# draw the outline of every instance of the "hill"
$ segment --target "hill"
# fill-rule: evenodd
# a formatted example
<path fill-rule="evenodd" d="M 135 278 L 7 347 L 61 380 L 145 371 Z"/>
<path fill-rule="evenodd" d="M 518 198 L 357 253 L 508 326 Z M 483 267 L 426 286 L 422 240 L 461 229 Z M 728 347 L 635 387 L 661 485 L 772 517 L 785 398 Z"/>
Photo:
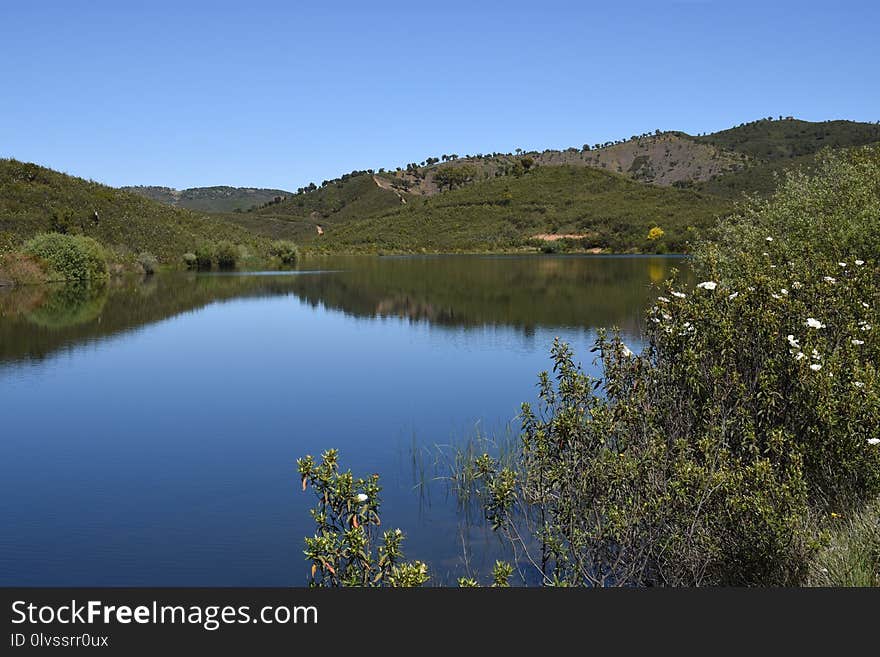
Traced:
<path fill-rule="evenodd" d="M 201 212 L 220 213 L 243 211 L 291 196 L 291 193 L 283 190 L 258 188 L 249 188 L 221 186 L 190 188 L 182 190 L 167 187 L 151 186 L 130 186 L 121 189 L 167 205 L 185 208 Z"/>
<path fill-rule="evenodd" d="M 356 251 L 384 250 L 399 252 L 426 251 L 433 252 L 510 250 L 543 242 L 548 249 L 560 240 L 578 248 L 620 251 L 681 251 L 687 247 L 687 242 L 712 225 L 716 217 L 727 213 L 731 207 L 730 203 L 695 191 L 645 185 L 621 175 L 586 167 L 565 165 L 539 167 L 527 173 L 488 179 L 425 198 L 415 198 L 382 214 L 328 226 L 323 237 L 311 239 L 311 246 L 328 251 Z M 648 231 L 658 225 L 665 232 L 661 240 L 648 240 Z"/>
<path fill-rule="evenodd" d="M 880 140 L 880 125 L 876 124 L 839 120 L 835 121 L 809 122 L 788 117 L 776 120 L 768 118 L 746 123 L 733 128 L 692 138 L 698 142 L 745 155 L 760 161 L 770 161 L 814 154 L 823 148 L 846 148 L 863 145 Z"/>
<path fill-rule="evenodd" d="M 219 218 L 207 217 L 188 210 L 167 206 L 139 195 L 64 174 L 35 164 L 0 158 L 0 250 L 13 248 L 38 233 L 48 231 L 77 232 L 93 237 L 122 257 L 145 251 L 151 252 L 164 262 L 178 262 L 184 252 L 194 250 L 198 244 L 208 241 L 227 240 L 251 247 L 255 252 L 265 248 L 265 241 L 242 228 Z M 97 211 L 98 221 L 93 220 Z"/>
<path fill-rule="evenodd" d="M 411 195 L 405 192 L 400 192 L 380 184 L 378 177 L 368 172 L 356 171 L 334 180 L 285 198 L 248 212 L 225 215 L 226 220 L 237 224 L 255 233 L 275 239 L 287 239 L 299 242 L 310 240 L 316 236 L 318 226 L 325 230 L 330 227 L 354 220 L 383 214 L 406 204 Z"/>

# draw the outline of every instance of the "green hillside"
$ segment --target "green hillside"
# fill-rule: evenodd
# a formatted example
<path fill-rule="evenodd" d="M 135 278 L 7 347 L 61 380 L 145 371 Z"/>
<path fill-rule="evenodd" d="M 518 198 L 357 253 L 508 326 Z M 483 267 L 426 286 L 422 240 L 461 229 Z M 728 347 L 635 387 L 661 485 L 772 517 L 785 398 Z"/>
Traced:
<path fill-rule="evenodd" d="M 206 217 L 187 210 L 167 206 L 133 194 L 36 165 L 9 159 L 0 159 L 0 250 L 10 250 L 39 232 L 62 231 L 80 233 L 93 237 L 122 257 L 145 251 L 151 252 L 164 262 L 179 262 L 183 253 L 195 249 L 198 244 L 206 241 L 227 240 L 247 246 L 256 252 L 265 250 L 265 240 L 222 219 Z M 97 210 L 98 222 L 93 220 Z"/>
<path fill-rule="evenodd" d="M 324 236 L 312 240 L 311 245 L 326 251 L 361 251 L 382 250 L 407 252 L 423 250 L 434 252 L 482 250 L 508 250 L 536 244 L 535 236 L 546 233 L 575 235 L 567 241 L 569 246 L 617 251 L 671 252 L 685 250 L 689 240 L 711 225 L 716 217 L 730 212 L 729 202 L 693 191 L 644 185 L 619 175 L 584 167 L 566 166 L 544 166 L 519 177 L 509 176 L 487 180 L 427 198 L 417 199 L 378 216 L 329 226 Z M 647 235 L 652 226 L 660 226 L 666 234 L 657 241 L 648 240 Z"/>
<path fill-rule="evenodd" d="M 291 195 L 291 193 L 283 190 L 259 188 L 248 188 L 224 186 L 202 187 L 179 190 L 167 187 L 151 186 L 134 186 L 120 188 L 125 191 L 132 192 L 158 202 L 177 207 L 185 208 L 201 212 L 220 213 L 243 211 L 272 202 Z"/>
<path fill-rule="evenodd" d="M 705 193 L 732 199 L 740 198 L 747 194 L 769 195 L 775 190 L 779 181 L 786 171 L 793 170 L 801 170 L 808 173 L 814 170 L 817 160 L 817 154 L 811 154 L 783 159 L 778 159 L 767 162 L 756 162 L 741 170 L 726 173 L 715 177 L 710 180 L 699 182 L 693 185 L 693 189 Z"/>
<path fill-rule="evenodd" d="M 773 160 L 814 154 L 823 148 L 845 148 L 862 145 L 880 140 L 880 125 L 848 121 L 809 122 L 791 118 L 777 120 L 763 119 L 693 139 L 711 144 L 723 149 L 741 153 L 760 160 Z"/>
<path fill-rule="evenodd" d="M 307 241 L 317 237 L 317 225 L 325 230 L 345 222 L 377 216 L 406 205 L 410 195 L 381 187 L 371 173 L 358 172 L 288 197 L 280 203 L 273 203 L 252 211 L 224 216 L 228 221 L 233 222 L 255 233 L 276 239 L 288 239 L 296 241 Z"/>

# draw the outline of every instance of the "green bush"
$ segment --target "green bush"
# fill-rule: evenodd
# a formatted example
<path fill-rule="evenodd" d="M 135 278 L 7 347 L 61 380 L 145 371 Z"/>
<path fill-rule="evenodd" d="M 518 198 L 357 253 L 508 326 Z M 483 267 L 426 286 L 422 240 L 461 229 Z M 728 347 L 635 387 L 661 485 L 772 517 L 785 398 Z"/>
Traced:
<path fill-rule="evenodd" d="M 832 260 L 846 260 L 880 253 L 880 144 L 844 152 L 828 151 L 820 155 L 814 175 L 798 171 L 789 172 L 773 195 L 766 199 L 753 199 L 736 214 L 721 222 L 715 244 L 703 245 L 697 254 L 702 265 L 712 264 L 726 275 L 734 275 L 760 266 L 770 251 L 787 261 Z"/>
<path fill-rule="evenodd" d="M 584 375 L 567 346 L 558 342 L 553 347 L 553 375 L 540 375 L 540 408 L 522 407 L 522 446 L 514 462 L 503 464 L 484 454 L 473 463 L 488 519 L 519 551 L 527 550 L 545 584 L 604 585 L 795 585 L 807 582 L 828 518 L 855 515 L 880 494 L 880 312 L 880 251 L 876 237 L 878 177 L 865 152 L 831 160 L 816 178 L 791 177 L 771 201 L 750 209 L 754 230 L 739 220 L 722 225 L 722 244 L 704 246 L 694 270 L 700 283 L 688 290 L 669 281 L 648 314 L 644 350 L 636 356 L 618 337 L 600 333 L 594 349 L 604 369 L 601 381 Z M 847 209 L 844 226 L 829 226 L 839 204 Z M 841 254 L 826 240 L 825 229 L 835 230 Z M 873 547 L 846 548 L 865 556 Z"/>
<path fill-rule="evenodd" d="M 239 248 L 234 244 L 228 241 L 224 241 L 217 244 L 215 251 L 215 256 L 217 264 L 220 269 L 232 269 L 236 266 L 239 256 Z"/>
<path fill-rule="evenodd" d="M 182 257 L 184 263 L 187 269 L 194 269 L 198 268 L 198 258 L 195 253 L 187 252 Z"/>
<path fill-rule="evenodd" d="M 299 258 L 299 252 L 297 246 L 292 242 L 285 240 L 279 240 L 273 242 L 270 249 L 271 254 L 279 259 L 283 265 L 294 266 Z"/>
<path fill-rule="evenodd" d="M 24 252 L 39 258 L 46 263 L 51 280 L 96 280 L 106 278 L 108 273 L 104 250 L 96 240 L 84 236 L 53 233 L 44 233 L 36 236 L 25 244 Z"/>
<path fill-rule="evenodd" d="M 159 266 L 158 259 L 152 254 L 148 252 L 143 252 L 138 255 L 137 260 L 138 264 L 142 267 L 145 275 L 152 275 L 157 271 Z"/>
<path fill-rule="evenodd" d="M 378 474 L 365 479 L 354 478 L 350 471 L 339 472 L 337 450 L 327 450 L 317 464 L 311 455 L 297 460 L 303 492 L 311 485 L 316 499 L 316 506 L 311 512 L 317 526 L 315 536 L 305 539 L 306 547 L 305 554 L 311 565 L 311 586 L 376 586 L 409 587 L 420 586 L 428 580 L 427 566 L 421 562 L 404 562 L 401 547 L 404 537 L 401 529 L 385 530 L 374 553 L 373 543 L 378 540 L 380 490 Z"/>
<path fill-rule="evenodd" d="M 201 244 L 197 247 L 195 252 L 196 260 L 196 267 L 201 270 L 210 270 L 215 259 L 216 255 L 216 246 L 212 243 L 206 242 Z"/>

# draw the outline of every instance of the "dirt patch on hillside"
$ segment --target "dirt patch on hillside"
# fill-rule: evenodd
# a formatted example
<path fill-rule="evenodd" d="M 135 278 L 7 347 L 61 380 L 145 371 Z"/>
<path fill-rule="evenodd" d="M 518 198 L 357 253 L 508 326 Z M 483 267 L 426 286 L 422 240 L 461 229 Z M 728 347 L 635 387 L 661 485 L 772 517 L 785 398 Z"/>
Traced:
<path fill-rule="evenodd" d="M 548 234 L 537 234 L 531 237 L 533 239 L 551 242 L 563 239 L 581 239 L 589 237 L 591 236 L 587 234 L 564 234 L 552 233 Z"/>
<path fill-rule="evenodd" d="M 406 204 L 406 200 L 399 190 L 394 187 L 390 181 L 374 174 L 372 178 L 374 182 L 379 188 L 394 192 L 398 197 L 399 201 L 403 204 Z"/>

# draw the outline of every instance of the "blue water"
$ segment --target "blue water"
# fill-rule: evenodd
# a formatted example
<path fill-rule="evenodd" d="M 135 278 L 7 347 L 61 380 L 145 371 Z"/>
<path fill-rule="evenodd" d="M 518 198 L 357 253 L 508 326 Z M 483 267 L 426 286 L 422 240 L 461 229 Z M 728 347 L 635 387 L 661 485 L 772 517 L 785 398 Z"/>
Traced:
<path fill-rule="evenodd" d="M 99 327 L 111 320 L 116 296 L 106 301 L 101 314 L 67 333 L 39 359 L 28 355 L 28 324 L 19 316 L 12 336 L 23 346 L 0 362 L 0 585 L 143 586 L 302 585 L 307 579 L 301 539 L 313 531 L 307 511 L 311 494 L 301 492 L 295 458 L 336 446 L 343 464 L 359 475 L 381 473 L 383 486 L 383 521 L 406 530 L 406 555 L 429 562 L 437 584 L 463 574 L 462 534 L 478 562 L 492 552 L 493 537 L 483 526 L 466 526 L 440 480 L 422 488 L 413 472 L 414 453 L 429 454 L 431 445 L 466 439 L 476 431 L 502 434 L 515 418 L 521 402 L 534 399 L 537 372 L 548 368 L 548 350 L 556 335 L 572 343 L 588 370 L 597 323 L 625 325 L 625 337 L 638 347 L 638 317 L 652 290 L 648 265 L 668 267 L 667 260 L 634 260 L 620 268 L 621 316 L 590 319 L 591 288 L 576 275 L 559 282 L 584 297 L 578 322 L 555 326 L 553 309 L 532 308 L 535 324 L 524 328 L 516 318 L 523 308 L 504 307 L 505 300 L 473 306 L 466 284 L 459 293 L 448 280 L 434 284 L 422 266 L 410 278 L 421 281 L 407 297 L 422 309 L 442 296 L 443 320 L 419 319 L 398 311 L 366 313 L 357 303 L 387 285 L 397 300 L 407 280 L 406 265 L 385 275 L 374 261 L 370 290 L 361 290 L 357 264 L 311 278 L 324 280 L 218 301 L 102 335 Z M 510 268 L 520 287 L 531 285 L 522 276 L 538 277 L 540 285 L 555 283 L 540 272 L 547 258 L 512 265 L 499 258 L 489 267 Z M 468 265 L 437 272 L 438 277 L 468 276 Z M 344 284 L 349 300 L 320 286 Z M 561 269 L 584 267 L 574 259 L 557 258 Z M 169 284 L 168 289 L 195 284 L 192 277 Z M 39 328 L 40 336 L 51 338 L 54 329 Z"/>

